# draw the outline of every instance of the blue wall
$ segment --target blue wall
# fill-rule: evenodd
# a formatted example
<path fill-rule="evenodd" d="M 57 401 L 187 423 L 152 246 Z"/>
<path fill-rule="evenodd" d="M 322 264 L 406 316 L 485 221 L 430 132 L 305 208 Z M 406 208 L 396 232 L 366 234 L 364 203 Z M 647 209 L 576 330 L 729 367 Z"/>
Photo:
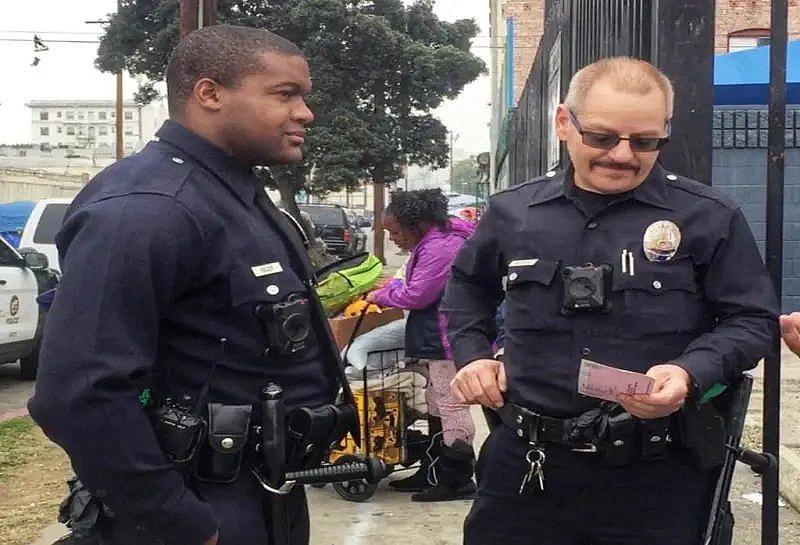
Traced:
<path fill-rule="evenodd" d="M 713 153 L 713 186 L 733 198 L 741 207 L 749 222 L 763 256 L 765 237 L 766 175 L 767 154 L 765 148 L 745 149 L 715 149 Z M 800 149 L 794 148 L 786 150 L 783 266 L 783 312 L 800 311 Z"/>

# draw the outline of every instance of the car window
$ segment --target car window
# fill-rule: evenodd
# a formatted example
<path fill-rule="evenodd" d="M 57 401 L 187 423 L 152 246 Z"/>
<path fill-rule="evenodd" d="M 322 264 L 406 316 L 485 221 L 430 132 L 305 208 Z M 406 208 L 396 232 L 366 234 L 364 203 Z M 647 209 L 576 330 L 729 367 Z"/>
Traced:
<path fill-rule="evenodd" d="M 0 241 L 0 266 L 20 266 L 20 258 L 14 250 L 8 246 L 8 244 L 4 241 Z"/>
<path fill-rule="evenodd" d="M 345 221 L 344 215 L 341 209 L 333 207 L 311 206 L 306 205 L 300 208 L 310 214 L 314 223 L 318 225 L 344 225 Z"/>
<path fill-rule="evenodd" d="M 62 224 L 64 216 L 69 206 L 69 203 L 53 203 L 47 205 L 45 208 L 34 233 L 33 242 L 37 244 L 53 244 L 55 236 Z"/>

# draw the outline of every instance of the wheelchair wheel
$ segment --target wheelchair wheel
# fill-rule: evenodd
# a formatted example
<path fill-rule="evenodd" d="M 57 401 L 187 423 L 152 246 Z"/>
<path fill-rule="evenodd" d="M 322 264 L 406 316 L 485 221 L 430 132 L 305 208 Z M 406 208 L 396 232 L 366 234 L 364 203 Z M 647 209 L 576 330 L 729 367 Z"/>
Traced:
<path fill-rule="evenodd" d="M 339 496 L 348 501 L 357 502 L 364 502 L 370 499 L 376 492 L 378 485 L 370 483 L 363 479 L 357 479 L 357 480 L 335 483 L 332 486 Z M 336 464 L 341 464 L 364 461 L 359 456 L 353 455 L 345 455 L 336 460 Z"/>

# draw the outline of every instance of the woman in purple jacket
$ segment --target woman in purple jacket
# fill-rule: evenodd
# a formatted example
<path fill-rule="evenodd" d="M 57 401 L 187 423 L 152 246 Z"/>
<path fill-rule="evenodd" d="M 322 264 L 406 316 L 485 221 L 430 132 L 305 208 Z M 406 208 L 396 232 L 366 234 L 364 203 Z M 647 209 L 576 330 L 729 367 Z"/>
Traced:
<path fill-rule="evenodd" d="M 411 501 L 444 501 L 469 497 L 476 491 L 473 479 L 475 454 L 472 445 L 475 429 L 468 406 L 457 403 L 450 392 L 450 383 L 456 374 L 449 343 L 446 337 L 446 321 L 439 308 L 453 261 L 465 241 L 473 233 L 475 226 L 467 221 L 447 217 L 447 199 L 440 190 L 394 191 L 384 216 L 383 225 L 389 232 L 391 240 L 402 249 L 411 252 L 406 268 L 404 280 L 394 279 L 382 288 L 368 295 L 367 300 L 383 306 L 409 310 L 405 336 L 405 354 L 428 364 L 429 383 L 426 393 L 430 414 L 441 419 L 441 434 L 431 431 L 432 443 L 419 471 L 413 476 L 390 484 L 398 490 L 416 491 Z"/>

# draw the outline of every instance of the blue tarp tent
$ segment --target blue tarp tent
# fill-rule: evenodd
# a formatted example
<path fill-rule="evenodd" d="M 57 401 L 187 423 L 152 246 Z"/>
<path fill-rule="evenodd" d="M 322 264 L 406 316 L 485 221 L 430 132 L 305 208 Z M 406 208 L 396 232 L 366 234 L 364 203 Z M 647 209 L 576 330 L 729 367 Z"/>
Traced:
<path fill-rule="evenodd" d="M 765 46 L 716 56 L 714 71 L 714 105 L 765 105 L 769 103 L 769 64 L 770 46 Z M 787 55 L 787 104 L 800 104 L 800 40 L 788 42 Z"/>
<path fill-rule="evenodd" d="M 18 201 L 9 203 L 0 204 L 0 235 L 15 247 L 19 246 L 20 235 L 35 205 L 34 201 Z"/>

